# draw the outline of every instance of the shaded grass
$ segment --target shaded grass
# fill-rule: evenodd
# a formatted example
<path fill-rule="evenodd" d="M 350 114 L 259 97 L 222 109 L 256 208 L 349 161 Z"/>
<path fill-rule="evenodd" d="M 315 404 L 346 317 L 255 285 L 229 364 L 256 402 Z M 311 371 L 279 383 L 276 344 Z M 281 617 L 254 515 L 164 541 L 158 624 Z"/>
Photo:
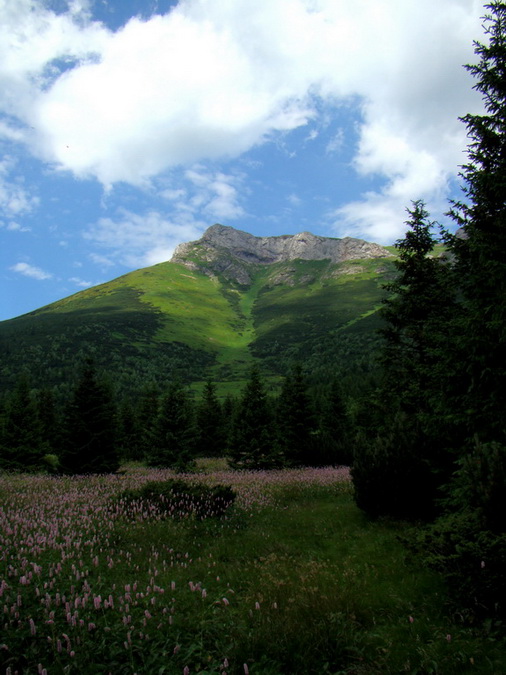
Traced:
<path fill-rule="evenodd" d="M 3 508 L 0 579 L 4 615 L 0 671 L 38 672 L 39 663 L 51 673 L 116 674 L 182 673 L 186 665 L 192 673 L 244 673 L 244 663 L 252 675 L 403 673 L 506 673 L 506 645 L 489 631 L 460 626 L 446 614 L 444 588 L 436 575 L 407 564 L 399 536 L 408 529 L 408 525 L 368 521 L 354 504 L 350 484 L 338 478 L 326 483 L 318 480 L 318 472 L 224 473 L 224 464 L 213 464 L 202 462 L 201 470 L 217 470 L 217 474 L 188 475 L 185 480 L 223 483 L 226 477 L 242 496 L 226 518 L 201 521 L 160 519 L 147 503 L 138 519 L 129 518 L 108 500 L 127 485 L 140 484 L 148 477 L 143 468 L 131 466 L 123 476 L 61 481 L 31 477 L 0 481 L 0 497 Z M 54 547 L 38 551 L 37 537 L 46 536 L 46 531 L 58 533 Z M 31 636 L 29 618 L 35 622 L 36 634 Z"/>

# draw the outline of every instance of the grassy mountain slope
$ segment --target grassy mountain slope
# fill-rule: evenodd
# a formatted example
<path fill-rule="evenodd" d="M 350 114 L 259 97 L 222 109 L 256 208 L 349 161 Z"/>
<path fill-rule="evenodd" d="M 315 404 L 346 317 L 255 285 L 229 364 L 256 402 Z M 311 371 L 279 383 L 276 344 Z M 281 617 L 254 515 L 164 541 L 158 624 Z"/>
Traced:
<path fill-rule="evenodd" d="M 35 386 L 58 386 L 63 394 L 70 385 L 80 358 L 90 355 L 111 374 L 113 381 L 122 389 L 138 390 L 145 382 L 157 381 L 162 384 L 176 375 L 190 382 L 201 381 L 210 376 L 219 381 L 241 382 L 254 359 L 258 359 L 268 374 L 281 374 L 294 359 L 302 360 L 312 372 L 324 377 L 327 372 L 364 368 L 377 341 L 374 331 L 378 324 L 376 311 L 382 298 L 382 283 L 392 272 L 392 259 L 371 259 L 332 264 L 327 260 L 298 260 L 267 265 L 248 265 L 251 284 L 242 285 L 221 275 L 211 275 L 178 263 L 167 262 L 130 273 L 110 282 L 81 292 L 18 318 L 0 323 L 0 386 L 10 388 L 22 369 L 28 370 Z"/>

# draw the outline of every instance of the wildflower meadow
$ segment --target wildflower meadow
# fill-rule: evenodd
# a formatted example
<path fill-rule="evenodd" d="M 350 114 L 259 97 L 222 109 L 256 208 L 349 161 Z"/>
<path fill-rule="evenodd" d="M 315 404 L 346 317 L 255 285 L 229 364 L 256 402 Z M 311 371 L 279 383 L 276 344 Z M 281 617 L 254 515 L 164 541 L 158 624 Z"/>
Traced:
<path fill-rule="evenodd" d="M 223 515 L 196 518 L 191 509 L 172 517 L 147 499 L 133 509 L 121 495 L 150 483 L 174 479 L 174 472 L 133 466 L 116 475 L 59 477 L 40 475 L 4 475 L 0 477 L 0 673 L 7 675 L 108 674 L 115 675 L 212 674 L 365 673 L 407 672 L 411 673 L 496 672 L 504 655 L 497 646 L 488 651 L 484 642 L 453 623 L 444 612 L 443 591 L 434 575 L 410 567 L 395 532 L 386 524 L 369 523 L 354 504 L 348 469 L 333 468 L 246 472 L 221 470 L 176 476 L 190 484 L 231 485 L 237 497 Z"/>

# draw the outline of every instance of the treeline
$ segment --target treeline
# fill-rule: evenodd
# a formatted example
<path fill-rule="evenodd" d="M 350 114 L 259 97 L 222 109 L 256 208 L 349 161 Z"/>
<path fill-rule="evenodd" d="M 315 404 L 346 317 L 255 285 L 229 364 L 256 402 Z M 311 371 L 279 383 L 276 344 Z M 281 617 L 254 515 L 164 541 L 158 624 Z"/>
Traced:
<path fill-rule="evenodd" d="M 164 391 L 156 385 L 144 387 L 136 399 L 118 397 L 106 374 L 98 371 L 89 359 L 83 366 L 79 377 L 65 404 L 59 401 L 52 390 L 32 390 L 27 374 L 20 378 L 15 389 L 2 399 L 0 417 L 0 469 L 8 471 L 49 471 L 72 474 L 115 472 L 122 462 L 139 461 L 153 467 L 166 467 L 182 470 L 191 469 L 197 457 L 228 457 L 230 465 L 235 468 L 267 469 L 288 466 L 312 466 L 350 463 L 350 425 L 342 395 L 337 383 L 311 394 L 300 366 L 295 366 L 284 380 L 279 396 L 269 395 L 258 368 L 254 367 L 239 398 L 218 399 L 214 382 L 208 381 L 199 399 L 180 381 L 170 382 Z"/>
<path fill-rule="evenodd" d="M 470 139 L 468 163 L 462 168 L 464 202 L 452 202 L 449 214 L 460 228 L 454 236 L 441 228 L 448 255 L 442 259 L 434 256 L 435 226 L 421 201 L 415 202 L 409 212 L 406 237 L 398 242 L 398 277 L 388 286 L 389 296 L 383 307 L 385 345 L 382 356 L 383 377 L 363 411 L 370 420 L 356 440 L 352 472 L 357 502 L 369 515 L 420 519 L 432 524 L 418 532 L 411 545 L 428 563 L 443 573 L 460 606 L 473 617 L 506 615 L 506 395 L 506 88 L 506 2 L 491 2 L 484 22 L 489 44 L 476 43 L 479 64 L 466 67 L 476 79 L 475 88 L 483 94 L 485 113 L 463 117 Z"/>

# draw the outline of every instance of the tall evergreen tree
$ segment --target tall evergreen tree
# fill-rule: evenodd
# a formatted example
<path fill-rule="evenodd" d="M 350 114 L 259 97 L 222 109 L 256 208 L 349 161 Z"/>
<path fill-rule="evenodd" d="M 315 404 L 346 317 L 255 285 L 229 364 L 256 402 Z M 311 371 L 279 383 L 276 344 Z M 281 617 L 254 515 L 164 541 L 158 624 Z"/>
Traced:
<path fill-rule="evenodd" d="M 416 201 L 408 211 L 410 218 L 406 223 L 408 229 L 404 238 L 395 243 L 400 255 L 395 263 L 398 271 L 397 278 L 385 287 L 389 295 L 383 300 L 382 315 L 386 325 L 382 332 L 385 339 L 382 362 L 385 380 L 382 395 L 388 399 L 388 408 L 398 408 L 419 421 L 431 414 L 439 386 L 438 382 L 443 374 L 440 369 L 441 357 L 448 344 L 449 331 L 447 326 L 455 311 L 455 289 L 452 270 L 450 265 L 432 254 L 437 241 L 433 231 L 435 223 L 431 222 L 423 201 Z"/>
<path fill-rule="evenodd" d="M 126 460 L 141 461 L 143 458 L 143 454 L 140 450 L 139 445 L 139 440 L 141 435 L 141 431 L 139 427 L 137 411 L 132 403 L 129 399 L 124 399 L 119 405 L 117 417 L 117 443 L 118 453 L 122 460 Z"/>
<path fill-rule="evenodd" d="M 293 466 L 312 466 L 321 464 L 321 459 L 318 455 L 316 437 L 316 421 L 311 401 L 307 392 L 307 388 L 300 364 L 296 364 L 291 372 L 285 378 L 278 400 L 276 408 L 276 429 L 278 446 L 286 462 Z"/>
<path fill-rule="evenodd" d="M 37 392 L 36 399 L 36 404 L 37 414 L 41 437 L 45 452 L 51 454 L 57 454 L 61 445 L 61 428 L 62 422 L 59 410 L 56 403 L 54 392 L 52 389 L 44 389 Z"/>
<path fill-rule="evenodd" d="M 485 109 L 483 114 L 467 115 L 461 119 L 466 124 L 469 138 L 468 163 L 462 168 L 463 190 L 467 200 L 454 203 L 450 214 L 461 227 L 461 236 L 450 237 L 449 241 L 455 260 L 455 273 L 459 281 L 460 296 L 459 309 L 452 326 L 455 351 L 453 375 L 446 393 L 447 413 L 453 417 L 455 426 L 464 429 L 466 440 L 460 449 L 459 470 L 452 488 L 453 505 L 463 510 L 473 506 L 481 515 L 485 527 L 506 533 L 506 209 L 506 2 L 492 2 L 486 5 L 485 32 L 487 43 L 475 42 L 475 50 L 480 62 L 466 67 L 476 80 L 474 88 L 482 94 Z"/>
<path fill-rule="evenodd" d="M 232 467 L 240 469 L 268 469 L 280 466 L 283 460 L 282 455 L 276 447 L 272 413 L 258 368 L 254 366 L 251 371 L 249 379 L 244 389 L 235 414 L 230 437 L 229 460 Z"/>
<path fill-rule="evenodd" d="M 398 274 L 395 280 L 386 287 L 389 294 L 384 301 L 382 313 L 385 320 L 383 362 L 385 376 L 378 394 L 383 411 L 383 423 L 375 438 L 362 438 L 356 447 L 353 470 L 356 497 L 358 505 L 375 515 L 432 516 L 435 512 L 435 503 L 440 485 L 447 480 L 452 460 L 445 448 L 439 433 L 443 425 L 437 424 L 434 412 L 439 390 L 441 350 L 446 346 L 444 334 L 454 306 L 454 292 L 450 283 L 449 266 L 431 255 L 436 241 L 432 232 L 434 223 L 430 222 L 423 202 L 417 201 L 409 211 L 410 217 L 405 238 L 395 243 L 400 255 L 396 263 Z"/>
<path fill-rule="evenodd" d="M 136 413 L 138 433 L 135 439 L 135 449 L 132 451 L 136 458 L 140 460 L 148 458 L 152 450 L 155 439 L 156 427 L 158 418 L 161 393 L 157 385 L 153 383 L 146 386 L 141 390 Z"/>
<path fill-rule="evenodd" d="M 88 360 L 84 365 L 78 382 L 66 411 L 65 418 L 64 446 L 60 462 L 64 472 L 74 474 L 115 472 L 119 466 L 116 444 L 116 413 L 114 399 L 110 388 L 104 380 L 100 379 L 92 361 Z"/>
<path fill-rule="evenodd" d="M 226 436 L 222 408 L 216 394 L 216 388 L 212 381 L 208 381 L 205 386 L 202 398 L 196 409 L 197 437 L 197 454 L 202 457 L 218 457 L 225 455 Z"/>
<path fill-rule="evenodd" d="M 335 377 L 325 392 L 324 397 L 319 399 L 319 426 L 318 430 L 319 450 L 322 464 L 329 465 L 350 465 L 353 459 L 349 417 L 348 412 L 339 381 Z"/>
<path fill-rule="evenodd" d="M 195 455 L 196 430 L 193 404 L 182 384 L 177 381 L 170 385 L 166 394 L 162 396 L 159 411 L 154 430 L 152 446 L 147 456 L 147 461 L 150 466 L 159 467 L 175 468 L 181 470 L 188 468 L 193 460 Z"/>
<path fill-rule="evenodd" d="M 7 398 L 4 416 L 4 422 L 0 442 L 0 467 L 9 470 L 34 471 L 43 468 L 42 456 L 45 450 L 42 440 L 42 435 L 35 402 L 30 389 L 29 379 L 26 374 L 22 374 L 19 379 L 12 393 Z"/>
<path fill-rule="evenodd" d="M 482 94 L 485 110 L 484 114 L 468 114 L 461 119 L 466 124 L 470 143 L 468 150 L 469 161 L 463 168 L 461 175 L 464 181 L 463 190 L 468 200 L 454 203 L 450 214 L 462 229 L 463 237 L 453 237 L 450 242 L 455 258 L 455 268 L 462 294 L 461 312 L 454 325 L 455 341 L 458 352 L 456 385 L 450 395 L 452 408 L 462 411 L 458 423 L 466 428 L 469 437 L 477 435 L 480 440 L 505 442 L 506 339 L 506 64 L 506 2 L 493 2 L 486 5 L 485 32 L 488 38 L 487 44 L 475 42 L 475 50 L 480 62 L 466 67 L 476 80 L 474 88 Z"/>

